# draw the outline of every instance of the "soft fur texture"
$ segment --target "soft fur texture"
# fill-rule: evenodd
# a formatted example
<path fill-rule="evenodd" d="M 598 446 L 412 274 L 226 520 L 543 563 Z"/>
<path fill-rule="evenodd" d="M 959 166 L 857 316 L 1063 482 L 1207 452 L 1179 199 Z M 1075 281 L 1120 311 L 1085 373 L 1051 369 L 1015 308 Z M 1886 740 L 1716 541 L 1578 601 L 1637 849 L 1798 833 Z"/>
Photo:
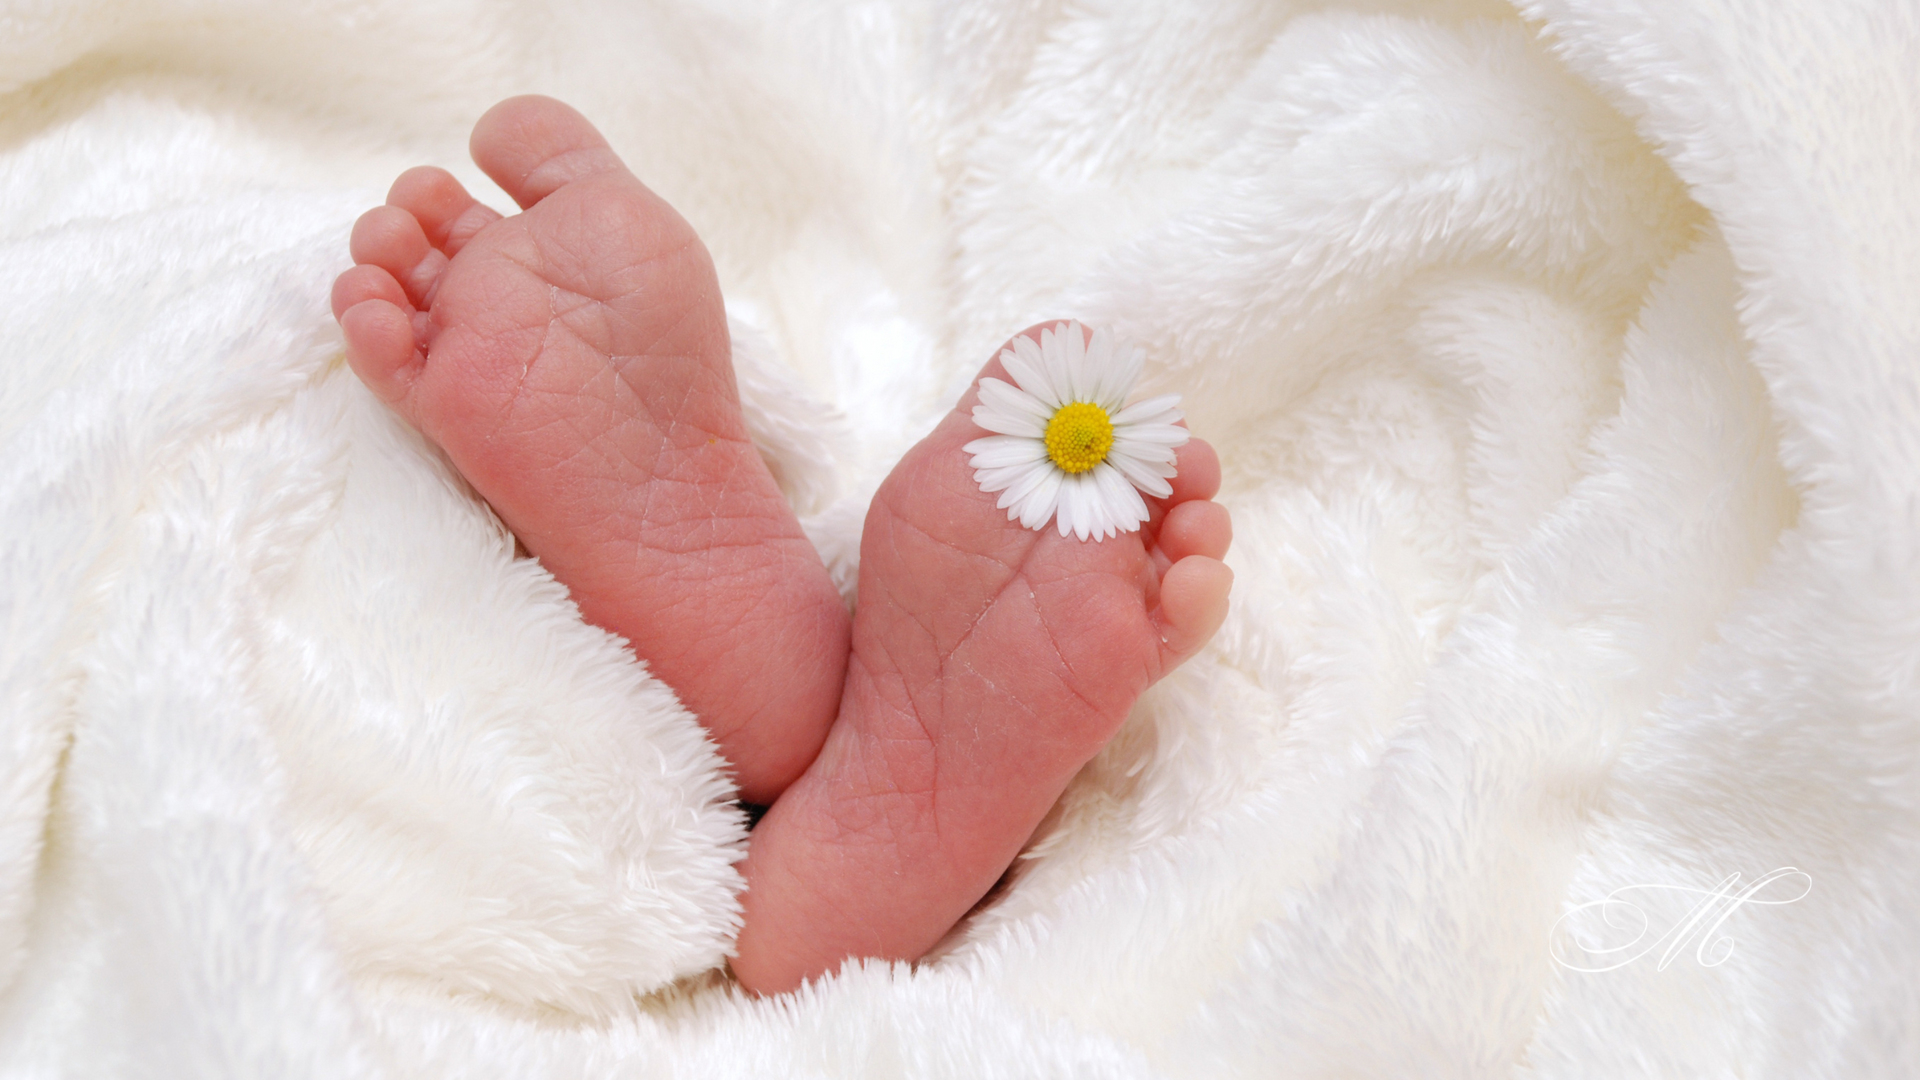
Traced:
<path fill-rule="evenodd" d="M 1920 11 L 1904 0 L 1737 4 L 1729 0 L 1217 2 L 534 3 L 529 0 L 6 0 L 0 22 L 0 1073 L 43 1076 L 1914 1076 L 1920 1065 L 1920 128 Z M 923 966 L 857 966 L 785 1000 L 749 1001 L 716 975 L 734 930 L 743 821 L 697 722 L 571 604 L 429 448 L 352 380 L 325 303 L 353 219 L 405 165 L 440 163 L 501 202 L 463 155 L 470 123 L 499 96 L 536 89 L 575 103 L 702 232 L 720 263 L 754 432 L 844 586 L 870 491 L 1008 333 L 1046 316 L 1107 325 L 1149 348 L 1148 389 L 1184 391 L 1193 428 L 1220 448 L 1236 527 L 1236 605 L 1216 645 L 1147 697 L 1114 744 L 1083 772 L 1007 885 Z M 1696 891 L 1792 866 L 1811 884 L 1604 974 L 1560 963 L 1606 930 L 1577 907 L 1627 888 L 1658 937 L 1687 916 Z"/>

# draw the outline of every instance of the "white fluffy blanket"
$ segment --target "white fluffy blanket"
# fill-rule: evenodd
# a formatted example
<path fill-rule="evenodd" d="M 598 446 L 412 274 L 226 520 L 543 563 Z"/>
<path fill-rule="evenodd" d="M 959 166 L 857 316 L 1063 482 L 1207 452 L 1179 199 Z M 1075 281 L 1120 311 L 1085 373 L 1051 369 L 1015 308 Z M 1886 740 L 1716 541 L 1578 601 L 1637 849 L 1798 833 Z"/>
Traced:
<path fill-rule="evenodd" d="M 665 3 L 468 0 L 4 0 L 0 12 L 0 1071 L 29 1076 L 1914 1076 L 1920 1063 L 1920 164 L 1920 12 L 1910 0 L 1329 0 Z M 576 103 L 709 240 L 733 311 L 755 431 L 836 573 L 848 580 L 865 499 L 1003 337 L 1040 317 L 1077 316 L 1143 342 L 1154 387 L 1185 392 L 1194 428 L 1221 448 L 1236 527 L 1234 613 L 1211 650 L 1154 691 L 1071 789 L 1007 885 L 925 964 L 855 968 L 786 1000 L 750 1001 L 715 975 L 734 930 L 743 820 L 696 721 L 567 599 L 436 456 L 347 373 L 325 299 L 352 221 L 407 164 L 441 163 L 503 203 L 464 158 L 465 131 L 491 101 L 535 89 Z"/>

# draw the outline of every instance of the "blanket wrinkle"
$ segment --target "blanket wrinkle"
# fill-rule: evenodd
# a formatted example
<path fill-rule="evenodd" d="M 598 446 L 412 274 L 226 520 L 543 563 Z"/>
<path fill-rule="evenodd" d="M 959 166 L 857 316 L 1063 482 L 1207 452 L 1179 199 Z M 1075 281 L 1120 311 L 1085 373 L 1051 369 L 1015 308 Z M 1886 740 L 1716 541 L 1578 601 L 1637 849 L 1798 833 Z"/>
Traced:
<path fill-rule="evenodd" d="M 1920 1075 L 1920 653 L 1920 125 L 1920 10 L 1884 0 L 1749 6 L 1722 0 L 1245 0 L 1180 6 L 1046 0 L 808 2 L 399 0 L 0 0 L 0 905 L 0 1076 L 1887 1076 Z M 725 979 L 747 834 L 724 759 L 674 694 L 579 612 L 435 450 L 352 379 L 325 302 L 353 220 L 405 166 L 441 164 L 496 206 L 508 202 L 463 156 L 470 123 L 498 97 L 535 90 L 572 102 L 700 230 L 719 266 L 750 433 L 851 604 L 863 513 L 875 487 L 1013 329 L 1050 317 L 1108 326 L 1148 348 L 1143 390 L 1182 392 L 1192 427 L 1218 447 L 1235 528 L 1233 611 L 1213 645 L 1146 695 L 1116 738 L 1076 779 L 994 895 L 919 965 L 857 962 L 782 999 L 752 1000 Z"/>

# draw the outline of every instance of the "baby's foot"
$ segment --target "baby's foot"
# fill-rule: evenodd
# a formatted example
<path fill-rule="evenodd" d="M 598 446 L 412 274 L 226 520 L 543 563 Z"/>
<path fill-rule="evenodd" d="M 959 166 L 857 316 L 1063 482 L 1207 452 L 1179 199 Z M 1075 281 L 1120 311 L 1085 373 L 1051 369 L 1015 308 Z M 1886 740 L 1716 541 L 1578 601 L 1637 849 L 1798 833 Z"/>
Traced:
<path fill-rule="evenodd" d="M 571 592 L 586 619 L 621 635 L 703 721 L 736 768 L 744 799 L 766 803 L 803 771 L 818 749 L 839 701 L 848 639 L 848 617 L 819 559 L 747 436 L 735 387 L 724 311 L 710 256 L 685 220 L 630 174 L 599 134 L 573 110 L 550 99 L 524 96 L 498 104 L 478 122 L 471 138 L 472 157 L 525 211 L 507 219 L 476 202 L 446 171 L 418 168 L 400 176 L 385 205 L 362 216 L 351 238 L 356 266 L 339 277 L 332 297 L 353 368 L 369 387 L 442 448 L 518 537 Z"/>
<path fill-rule="evenodd" d="M 1231 574 L 1221 561 L 1231 536 L 1227 512 L 1209 499 L 1218 487 L 1219 464 L 1207 444 L 1193 440 L 1182 448 L 1170 498 L 1149 501 L 1154 515 L 1144 530 L 1095 543 L 1022 527 L 976 485 L 963 445 L 985 434 L 971 420 L 977 389 L 898 465 L 876 495 L 863 534 L 854 645 L 841 712 L 818 759 L 770 810 L 753 834 L 746 864 L 745 920 L 733 968 L 742 985 L 763 993 L 784 991 L 852 956 L 913 959 L 922 955 L 992 886 L 1077 771 L 1110 739 L 1141 692 L 1208 641 L 1224 617 Z M 1008 380 L 997 358 L 982 373 Z"/>

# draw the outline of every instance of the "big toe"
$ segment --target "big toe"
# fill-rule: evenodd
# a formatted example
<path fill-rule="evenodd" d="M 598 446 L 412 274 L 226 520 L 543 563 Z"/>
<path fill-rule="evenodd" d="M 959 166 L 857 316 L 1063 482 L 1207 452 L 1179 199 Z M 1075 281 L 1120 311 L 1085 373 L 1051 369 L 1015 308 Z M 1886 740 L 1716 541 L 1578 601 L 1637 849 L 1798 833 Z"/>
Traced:
<path fill-rule="evenodd" d="M 568 183 L 601 173 L 624 172 L 626 168 L 597 129 L 574 109 L 550 97 L 528 95 L 506 99 L 488 110 L 476 124 L 469 143 L 473 160 L 523 208 L 530 207 Z"/>

